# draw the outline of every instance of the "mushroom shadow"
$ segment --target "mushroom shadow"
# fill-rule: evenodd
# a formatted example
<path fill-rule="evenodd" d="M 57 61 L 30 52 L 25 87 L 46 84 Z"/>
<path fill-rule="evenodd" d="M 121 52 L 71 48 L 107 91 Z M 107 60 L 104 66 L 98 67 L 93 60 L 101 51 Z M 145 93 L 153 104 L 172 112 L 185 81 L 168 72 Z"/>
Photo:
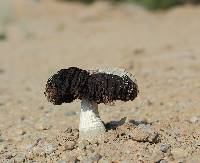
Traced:
<path fill-rule="evenodd" d="M 141 125 L 152 125 L 152 122 L 143 121 L 137 120 L 127 120 L 127 117 L 124 117 L 119 120 L 117 121 L 111 121 L 105 124 L 105 127 L 107 131 L 110 130 L 116 130 L 116 128 L 125 124 L 126 123 L 130 123 L 136 126 Z"/>

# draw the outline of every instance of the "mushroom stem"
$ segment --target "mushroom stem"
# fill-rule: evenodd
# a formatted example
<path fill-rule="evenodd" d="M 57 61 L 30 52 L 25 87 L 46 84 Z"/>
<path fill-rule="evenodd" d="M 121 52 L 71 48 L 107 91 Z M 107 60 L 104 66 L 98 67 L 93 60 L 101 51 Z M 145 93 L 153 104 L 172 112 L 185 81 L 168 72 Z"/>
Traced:
<path fill-rule="evenodd" d="M 101 135 L 105 133 L 105 127 L 103 123 L 100 118 L 98 110 L 98 104 L 94 102 L 89 101 L 85 99 L 84 98 L 81 102 L 80 122 L 79 129 L 79 137 L 82 141 L 84 139 L 91 140 L 98 139 Z"/>

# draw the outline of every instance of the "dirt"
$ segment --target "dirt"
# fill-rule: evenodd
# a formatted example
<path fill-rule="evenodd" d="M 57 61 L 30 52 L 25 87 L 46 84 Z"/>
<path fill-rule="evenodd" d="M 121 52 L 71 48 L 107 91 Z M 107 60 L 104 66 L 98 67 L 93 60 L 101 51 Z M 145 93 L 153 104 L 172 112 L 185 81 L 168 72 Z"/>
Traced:
<path fill-rule="evenodd" d="M 151 13 L 139 7 L 127 4 L 117 5 L 111 5 L 104 2 L 97 2 L 91 5 L 85 5 L 77 3 L 63 3 L 51 0 L 23 0 L 19 1 L 14 0 L 9 4 L 4 3 L 6 10 L 0 10 L 1 30 L 6 33 L 6 39 L 0 41 L 0 162 L 57 162 L 61 163 L 68 162 L 158 162 L 162 163 L 171 162 L 187 162 L 196 163 L 200 162 L 200 79 L 200 50 L 199 46 L 200 38 L 199 28 L 200 6 L 181 6 L 167 11 Z M 74 66 L 84 69 L 94 69 L 108 67 L 116 67 L 125 68 L 135 75 L 140 91 L 138 97 L 132 102 L 122 102 L 118 101 L 111 105 L 99 104 L 100 115 L 108 130 L 101 140 L 92 142 L 78 140 L 78 131 L 80 107 L 80 101 L 76 99 L 73 103 L 56 106 L 48 103 L 44 95 L 45 86 L 47 79 L 61 68 L 66 68 Z M 127 117 L 126 123 L 120 121 L 122 117 Z"/>
<path fill-rule="evenodd" d="M 198 162 L 199 156 L 200 155 L 199 142 L 195 141 L 199 138 L 198 132 L 194 132 L 194 130 L 180 128 L 171 126 L 170 120 L 169 122 L 158 121 L 151 124 L 144 122 L 137 122 L 128 122 L 115 126 L 115 125 L 120 123 L 112 122 L 107 124 L 110 128 L 101 139 L 92 141 L 83 140 L 79 141 L 79 133 L 78 129 L 68 128 L 62 131 L 56 136 L 50 139 L 46 137 L 37 139 L 33 144 L 29 145 L 27 149 L 19 153 L 19 151 L 15 152 L 14 147 L 10 145 L 2 150 L 2 161 L 9 160 L 19 162 L 83 162 L 102 162 L 115 161 L 117 162 L 122 161 L 130 162 L 134 160 L 136 162 L 183 162 L 194 161 Z M 188 124 L 183 122 L 182 121 L 184 127 L 187 128 Z M 178 119 L 175 120 L 180 123 Z"/>

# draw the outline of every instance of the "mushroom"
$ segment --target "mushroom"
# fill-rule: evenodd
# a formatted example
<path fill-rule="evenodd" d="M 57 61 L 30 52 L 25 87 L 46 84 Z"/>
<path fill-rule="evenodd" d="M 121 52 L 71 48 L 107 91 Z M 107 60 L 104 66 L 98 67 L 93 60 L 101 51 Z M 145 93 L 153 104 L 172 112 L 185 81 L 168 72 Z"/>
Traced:
<path fill-rule="evenodd" d="M 46 86 L 45 95 L 48 101 L 56 105 L 60 105 L 63 103 L 70 103 L 76 99 L 81 99 L 81 108 L 79 130 L 79 137 L 82 141 L 82 139 L 93 140 L 98 138 L 104 134 L 106 130 L 104 124 L 101 119 L 99 115 L 98 108 L 98 104 L 103 103 L 105 104 L 113 102 L 117 100 L 125 101 L 134 100 L 137 96 L 138 92 L 138 87 L 136 81 L 133 76 L 125 70 L 116 68 L 112 69 L 102 69 L 90 71 L 80 69 L 76 67 L 71 67 L 67 69 L 62 69 L 48 79 Z"/>

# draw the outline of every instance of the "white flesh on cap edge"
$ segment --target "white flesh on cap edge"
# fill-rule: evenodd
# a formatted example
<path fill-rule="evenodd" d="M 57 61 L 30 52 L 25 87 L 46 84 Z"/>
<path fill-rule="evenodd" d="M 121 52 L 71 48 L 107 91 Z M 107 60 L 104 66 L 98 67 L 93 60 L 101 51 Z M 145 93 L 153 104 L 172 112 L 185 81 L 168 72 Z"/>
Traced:
<path fill-rule="evenodd" d="M 109 74 L 116 75 L 120 77 L 124 77 L 126 76 L 130 78 L 135 84 L 137 84 L 137 80 L 135 78 L 133 74 L 129 73 L 126 69 L 120 68 L 102 68 L 104 69 L 100 69 L 89 71 L 89 72 L 94 74 L 97 73 L 104 73 Z"/>
<path fill-rule="evenodd" d="M 91 102 L 85 99 L 84 98 L 81 102 L 81 110 L 80 117 L 79 132 L 79 136 L 80 140 L 81 140 L 85 139 L 89 141 L 92 140 L 100 138 L 100 136 L 104 134 L 105 132 L 105 128 L 103 123 L 100 118 L 98 110 L 98 104 L 94 102 Z"/>

